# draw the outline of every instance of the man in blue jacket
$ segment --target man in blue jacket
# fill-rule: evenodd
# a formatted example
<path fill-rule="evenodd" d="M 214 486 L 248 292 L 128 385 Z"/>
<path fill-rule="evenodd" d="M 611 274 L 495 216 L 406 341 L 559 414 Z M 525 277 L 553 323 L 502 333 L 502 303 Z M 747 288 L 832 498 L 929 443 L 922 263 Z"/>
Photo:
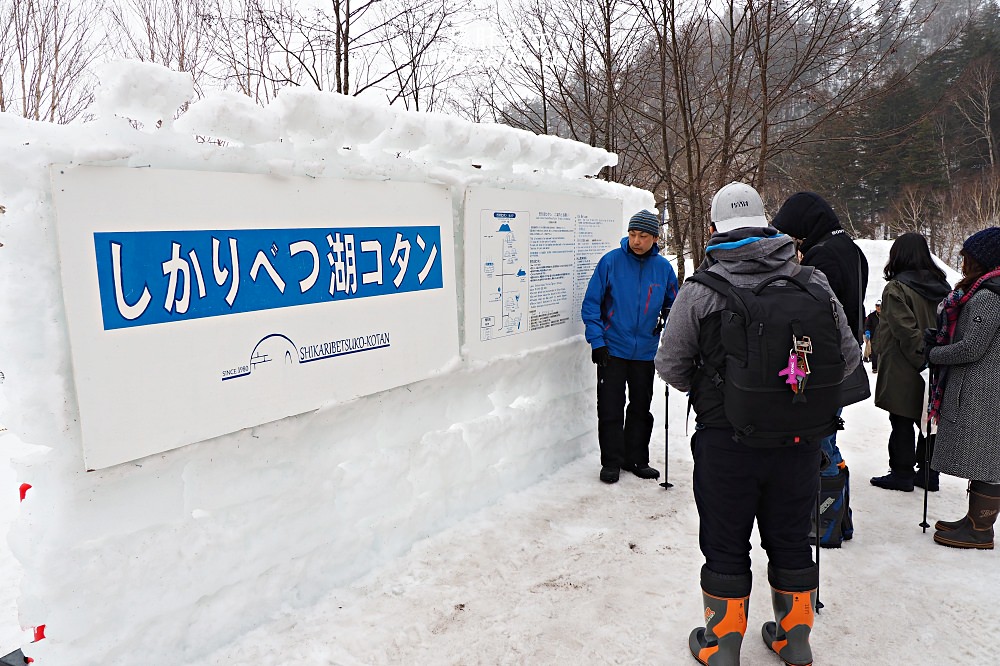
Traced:
<path fill-rule="evenodd" d="M 585 335 L 592 348 L 592 360 L 597 366 L 598 383 L 597 390 L 598 435 L 601 452 L 601 482 L 612 483 L 619 481 L 619 469 L 625 469 L 644 479 L 657 479 L 660 472 L 649 466 L 648 447 L 654 421 L 649 409 L 652 399 L 654 375 L 653 361 L 666 315 L 678 290 L 677 277 L 668 260 L 660 255 L 656 241 L 659 234 L 659 222 L 655 213 L 643 209 L 631 217 L 628 227 L 628 237 L 622 239 L 620 246 L 601 257 L 589 283 L 582 305 L 582 318 L 586 327 Z M 626 410 L 626 386 L 628 390 L 628 406 Z"/>

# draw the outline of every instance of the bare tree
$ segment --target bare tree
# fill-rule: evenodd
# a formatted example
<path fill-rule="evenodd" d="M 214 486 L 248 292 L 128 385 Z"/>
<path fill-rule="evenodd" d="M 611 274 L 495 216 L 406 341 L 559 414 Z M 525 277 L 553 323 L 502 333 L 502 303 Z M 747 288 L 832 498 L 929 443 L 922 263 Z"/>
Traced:
<path fill-rule="evenodd" d="M 975 143 L 983 143 L 987 161 L 991 168 L 995 168 L 997 164 L 998 148 L 993 128 L 992 108 L 994 104 L 994 92 L 1000 85 L 1000 76 L 995 65 L 989 59 L 981 58 L 970 64 L 959 83 L 954 105 L 973 131 Z"/>
<path fill-rule="evenodd" d="M 775 171 L 783 155 L 807 150 L 810 142 L 820 139 L 819 130 L 875 93 L 898 64 L 897 47 L 918 28 L 923 17 L 915 15 L 902 0 L 884 0 L 874 5 L 856 4 L 850 0 L 772 0 L 750 3 L 735 0 L 701 5 L 679 4 L 675 0 L 635 1 L 650 32 L 653 55 L 630 90 L 633 134 L 659 140 L 635 142 L 641 156 L 634 171 L 620 170 L 620 178 L 629 184 L 648 181 L 650 173 L 662 176 L 676 252 L 683 253 L 687 242 L 695 262 L 702 260 L 710 197 L 727 182 L 739 179 L 754 185 L 768 198 L 780 198 L 767 181 L 776 175 L 778 182 L 795 179 Z M 639 95 L 646 90 L 659 90 L 659 108 L 647 113 Z M 658 133 L 646 126 L 654 122 L 664 125 Z"/>
<path fill-rule="evenodd" d="M 14 112 L 31 119 L 62 123 L 72 121 L 87 107 L 92 98 L 93 81 L 89 68 L 104 46 L 95 31 L 91 16 L 94 11 L 100 11 L 100 4 L 86 4 L 80 0 L 5 0 L 0 3 L 0 19 L 5 27 L 0 32 L 0 110 Z"/>
<path fill-rule="evenodd" d="M 390 104 L 400 99 L 408 109 L 432 111 L 441 106 L 453 81 L 465 73 L 465 67 L 455 55 L 460 49 L 454 37 L 455 28 L 465 20 L 465 12 L 448 0 L 437 0 L 402 7 L 382 16 L 382 29 L 386 35 L 384 54 L 397 85 L 385 91 Z"/>
<path fill-rule="evenodd" d="M 481 62 L 471 72 L 477 81 L 471 86 L 474 103 L 481 108 L 486 109 L 492 120 L 542 134 L 563 134 L 566 126 L 550 114 L 553 75 L 562 65 L 555 62 L 554 35 L 549 33 L 550 26 L 554 24 L 554 10 L 549 0 L 528 0 L 518 6 L 496 7 L 496 13 L 491 17 L 501 37 L 501 43 L 489 52 L 483 53 Z"/>
<path fill-rule="evenodd" d="M 196 92 L 202 96 L 206 69 L 209 63 L 210 48 L 208 28 L 209 0 L 113 0 L 107 9 L 109 24 L 110 43 L 112 52 L 122 57 L 160 64 L 173 70 L 191 73 Z"/>
<path fill-rule="evenodd" d="M 928 236 L 931 228 L 937 225 L 931 224 L 934 216 L 934 204 L 931 190 L 925 187 L 906 185 L 893 202 L 894 220 L 889 226 L 891 235 L 895 236 L 908 231 L 914 231 Z M 936 252 L 936 248 L 931 247 L 931 252 Z"/>
<path fill-rule="evenodd" d="M 948 191 L 939 193 L 943 201 L 940 218 L 932 229 L 936 245 L 931 249 L 947 263 L 957 269 L 961 264 L 959 252 L 965 239 L 974 232 L 990 226 L 1000 226 L 1000 171 L 994 168 L 956 182 Z"/>
<path fill-rule="evenodd" d="M 224 5 L 225 0 L 217 0 L 211 19 L 217 58 L 222 65 L 217 77 L 229 85 L 235 85 L 260 101 L 268 101 L 283 85 L 305 86 L 352 95 L 379 91 L 391 101 L 404 100 L 415 107 L 425 109 L 440 103 L 450 82 L 461 68 L 446 56 L 455 46 L 453 37 L 466 12 L 455 0 L 363 0 L 332 0 L 329 12 L 321 8 L 303 8 L 293 0 L 232 0 L 232 5 Z"/>

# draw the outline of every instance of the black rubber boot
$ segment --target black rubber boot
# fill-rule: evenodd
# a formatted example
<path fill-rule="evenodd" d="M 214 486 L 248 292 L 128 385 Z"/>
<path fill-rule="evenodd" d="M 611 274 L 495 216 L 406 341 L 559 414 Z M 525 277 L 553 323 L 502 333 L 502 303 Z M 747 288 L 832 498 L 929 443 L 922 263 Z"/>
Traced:
<path fill-rule="evenodd" d="M 775 618 L 775 622 L 766 622 L 762 627 L 761 632 L 764 643 L 782 659 L 787 666 L 812 666 L 812 654 L 809 640 L 814 621 L 814 611 L 818 578 L 818 569 L 815 565 L 806 569 L 798 570 L 783 570 L 768 566 L 768 574 L 772 589 L 772 602 Z"/>
<path fill-rule="evenodd" d="M 957 548 L 990 550 L 994 548 L 994 525 L 1000 512 L 1000 484 L 990 484 L 973 480 L 969 487 L 969 508 L 966 518 L 955 523 L 945 523 L 945 526 L 955 525 L 954 529 L 937 530 L 934 535 L 934 541 L 941 545 Z"/>
<path fill-rule="evenodd" d="M 619 480 L 620 471 L 618 466 L 603 466 L 600 473 L 600 480 L 608 484 L 615 483 Z"/>
<path fill-rule="evenodd" d="M 689 649 L 697 661 L 707 666 L 739 666 L 741 645 L 746 630 L 749 596 L 752 583 L 751 574 L 739 575 L 725 575 L 715 573 L 703 566 L 701 575 L 703 602 L 705 606 L 705 627 L 694 628 L 689 637 Z"/>

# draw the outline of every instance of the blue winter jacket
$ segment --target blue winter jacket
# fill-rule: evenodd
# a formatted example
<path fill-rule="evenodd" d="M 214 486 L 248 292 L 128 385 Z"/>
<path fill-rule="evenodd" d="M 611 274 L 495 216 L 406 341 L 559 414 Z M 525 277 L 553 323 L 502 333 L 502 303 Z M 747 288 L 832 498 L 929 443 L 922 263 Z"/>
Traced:
<path fill-rule="evenodd" d="M 582 305 L 582 316 L 585 326 L 585 336 L 593 349 L 607 346 L 611 356 L 631 360 L 653 360 L 657 350 L 659 337 L 654 331 L 661 310 L 671 307 L 678 290 L 677 277 L 669 261 L 660 255 L 658 246 L 654 244 L 650 252 L 641 257 L 630 251 L 627 237 L 622 239 L 620 248 L 610 251 L 601 258 L 589 283 Z"/>

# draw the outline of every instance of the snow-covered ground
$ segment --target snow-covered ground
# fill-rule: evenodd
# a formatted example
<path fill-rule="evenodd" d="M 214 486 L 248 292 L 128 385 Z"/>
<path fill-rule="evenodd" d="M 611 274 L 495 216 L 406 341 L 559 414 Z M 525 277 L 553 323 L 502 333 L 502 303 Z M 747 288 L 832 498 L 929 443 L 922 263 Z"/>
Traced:
<path fill-rule="evenodd" d="M 669 490 L 627 474 L 613 487 L 598 482 L 599 460 L 596 450 L 528 489 L 515 494 L 413 547 L 410 552 L 352 585 L 336 590 L 309 610 L 274 609 L 274 621 L 191 666 L 234 664 L 399 664 L 688 663 L 687 634 L 701 619 L 698 573 L 702 562 L 697 542 L 697 517 L 691 491 L 691 464 L 684 424 L 684 397 L 671 390 Z M 817 664 L 913 664 L 990 663 L 997 641 L 991 629 L 1000 618 L 994 601 L 1000 589 L 996 574 L 996 553 L 959 551 L 936 546 L 920 528 L 923 494 L 878 490 L 866 481 L 886 469 L 887 415 L 869 402 L 848 408 L 840 443 L 851 470 L 856 537 L 839 550 L 821 550 L 821 599 L 826 607 L 819 615 L 813 639 Z M 770 613 L 764 553 L 754 544 L 755 585 L 750 606 L 751 632 L 743 647 L 744 664 L 776 663 L 755 632 Z M 13 592 L 19 569 L 7 549 L 0 550 L 0 650 L 11 651 L 19 639 Z M 930 495 L 928 519 L 955 519 L 964 514 L 965 483 L 945 476 L 941 491 Z M 657 429 L 651 447 L 653 464 L 663 470 L 663 430 Z M 9 522 L 17 497 L 6 492 L 2 519 Z M 12 474 L 3 468 L 4 487 L 14 489 Z M 663 414 L 662 395 L 654 403 L 654 414 Z M 5 456 L 12 438 L 3 438 Z"/>
<path fill-rule="evenodd" d="M 625 473 L 616 486 L 598 482 L 599 460 L 595 438 L 588 454 L 529 488 L 510 495 L 444 531 L 419 542 L 406 553 L 306 609 L 273 608 L 273 620 L 231 644 L 192 662 L 191 666 L 242 664 L 408 664 L 691 663 L 686 636 L 702 617 L 697 575 L 702 562 L 697 542 L 697 517 L 691 491 L 691 467 L 684 396 L 671 390 L 669 409 L 669 490 Z M 838 439 L 851 471 L 855 537 L 840 550 L 821 550 L 821 599 L 825 606 L 818 616 L 813 641 L 817 664 L 913 664 L 994 663 L 997 641 L 993 630 L 1000 618 L 995 599 L 1000 591 L 995 552 L 958 551 L 937 546 L 920 527 L 924 494 L 879 490 L 867 482 L 887 468 L 888 416 L 869 401 L 845 409 L 847 428 Z M 742 651 L 744 664 L 778 663 L 759 638 L 759 625 L 771 617 L 764 553 L 754 544 L 755 585 L 750 604 L 750 629 Z M 0 550 L 0 655 L 14 649 L 20 640 L 13 595 L 20 568 L 5 547 Z M 17 509 L 16 482 L 5 461 L 26 447 L 10 434 L 0 438 L 0 534 L 5 532 Z M 943 476 L 940 491 L 929 495 L 928 520 L 956 519 L 965 513 L 965 481 Z M 866 299 L 869 310 L 879 297 L 888 242 L 862 242 L 871 265 L 872 286 Z M 651 446 L 651 464 L 664 470 L 663 384 L 652 406 L 658 421 Z M 458 465 L 447 474 L 463 474 Z"/>

